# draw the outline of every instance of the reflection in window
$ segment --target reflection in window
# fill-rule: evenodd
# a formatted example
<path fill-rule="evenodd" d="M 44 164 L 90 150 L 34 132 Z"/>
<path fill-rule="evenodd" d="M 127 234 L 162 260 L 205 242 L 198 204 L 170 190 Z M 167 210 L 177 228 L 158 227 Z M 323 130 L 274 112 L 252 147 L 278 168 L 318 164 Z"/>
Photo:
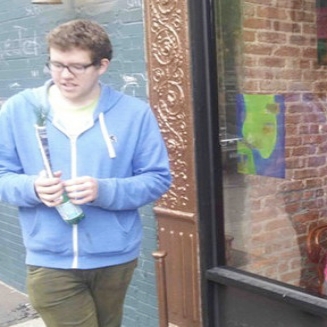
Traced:
<path fill-rule="evenodd" d="M 325 20 L 320 16 L 327 12 L 327 1 L 322 0 L 305 2 L 276 0 L 274 6 L 251 1 L 216 0 L 217 60 L 218 69 L 220 142 L 223 160 L 224 200 L 227 265 L 303 288 L 311 292 L 319 292 L 323 281 L 326 255 L 323 246 L 326 242 L 327 228 L 316 228 L 327 223 L 326 183 L 327 179 L 327 115 L 327 68 L 322 59 L 322 43 L 318 23 Z"/>

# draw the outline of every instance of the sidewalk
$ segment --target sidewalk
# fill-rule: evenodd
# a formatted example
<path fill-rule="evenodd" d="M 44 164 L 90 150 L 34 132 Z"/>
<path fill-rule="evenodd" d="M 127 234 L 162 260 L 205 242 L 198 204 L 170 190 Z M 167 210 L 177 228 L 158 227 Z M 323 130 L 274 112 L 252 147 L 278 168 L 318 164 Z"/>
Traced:
<path fill-rule="evenodd" d="M 0 327 L 45 327 L 44 323 L 29 303 L 27 295 L 16 290 L 3 283 L 0 280 Z"/>
<path fill-rule="evenodd" d="M 26 323 L 15 324 L 17 325 L 10 325 L 13 327 L 45 327 L 45 326 L 42 320 L 40 319 L 42 318 L 36 318 L 38 319 L 34 319 L 24 322 Z"/>

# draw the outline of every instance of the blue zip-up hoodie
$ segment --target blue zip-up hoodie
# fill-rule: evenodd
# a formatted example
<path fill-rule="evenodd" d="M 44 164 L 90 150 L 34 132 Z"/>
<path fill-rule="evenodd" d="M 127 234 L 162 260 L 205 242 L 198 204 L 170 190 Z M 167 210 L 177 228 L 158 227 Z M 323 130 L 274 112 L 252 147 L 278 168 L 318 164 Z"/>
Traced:
<path fill-rule="evenodd" d="M 138 208 L 159 198 L 169 188 L 171 181 L 167 152 L 155 118 L 149 106 L 141 100 L 122 94 L 101 83 L 101 95 L 93 116 L 93 123 L 76 137 L 66 135 L 54 121 L 47 95 L 51 80 L 41 87 L 23 91 L 7 100 L 0 111 L 0 200 L 19 207 L 19 215 L 26 252 L 26 263 L 30 265 L 67 269 L 69 268 L 88 269 L 125 263 L 138 257 L 142 235 L 142 229 Z M 36 119 L 35 110 L 40 109 L 40 105 L 49 110 L 46 124 L 49 142 L 49 149 L 53 171 L 62 171 L 62 179 L 66 180 L 77 176 L 91 176 L 98 179 L 98 198 L 92 202 L 82 206 L 86 217 L 77 225 L 69 225 L 62 220 L 56 209 L 45 206 L 36 195 L 33 182 L 44 168 L 35 130 Z"/>

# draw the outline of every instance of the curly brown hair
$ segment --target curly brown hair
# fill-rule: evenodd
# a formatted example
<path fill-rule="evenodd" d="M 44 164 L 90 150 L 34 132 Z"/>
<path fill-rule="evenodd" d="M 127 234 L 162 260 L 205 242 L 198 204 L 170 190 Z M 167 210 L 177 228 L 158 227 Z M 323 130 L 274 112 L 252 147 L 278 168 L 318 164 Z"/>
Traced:
<path fill-rule="evenodd" d="M 108 35 L 105 29 L 97 23 L 93 21 L 81 19 L 69 21 L 58 26 L 48 33 L 46 38 L 48 46 L 48 49 L 53 48 L 63 51 L 68 51 L 73 48 L 77 48 L 89 51 L 91 55 L 91 60 L 96 63 L 100 63 L 101 59 L 107 58 L 110 62 L 112 58 L 112 46 Z"/>

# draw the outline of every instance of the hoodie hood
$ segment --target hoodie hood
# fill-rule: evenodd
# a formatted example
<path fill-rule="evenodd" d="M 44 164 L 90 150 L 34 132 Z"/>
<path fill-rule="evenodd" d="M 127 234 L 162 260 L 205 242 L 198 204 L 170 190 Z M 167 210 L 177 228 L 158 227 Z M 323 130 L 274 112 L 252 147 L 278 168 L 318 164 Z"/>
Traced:
<path fill-rule="evenodd" d="M 47 80 L 43 86 L 36 88 L 26 90 L 22 92 L 22 96 L 26 97 L 26 101 L 30 102 L 36 108 L 43 108 L 47 110 L 48 118 L 52 120 L 53 118 L 53 113 L 50 108 L 50 105 L 48 97 L 49 88 L 54 84 L 52 80 Z M 99 82 L 101 89 L 99 100 L 94 112 L 94 120 L 97 120 L 101 112 L 105 113 L 110 110 L 120 101 L 123 96 L 123 94 L 114 90 L 101 82 Z"/>

